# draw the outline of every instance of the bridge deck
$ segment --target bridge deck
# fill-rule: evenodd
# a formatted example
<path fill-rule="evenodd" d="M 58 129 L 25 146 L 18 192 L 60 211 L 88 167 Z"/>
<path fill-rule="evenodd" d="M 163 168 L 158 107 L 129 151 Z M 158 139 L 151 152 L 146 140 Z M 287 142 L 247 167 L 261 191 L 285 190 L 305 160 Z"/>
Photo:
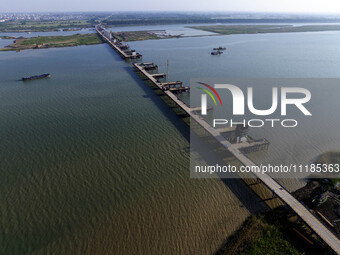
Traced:
<path fill-rule="evenodd" d="M 192 109 L 191 107 L 191 112 L 193 112 L 197 113 L 201 111 L 201 107 L 193 107 Z M 213 107 L 209 106 L 207 106 L 207 111 L 209 111 L 213 109 Z"/>
<path fill-rule="evenodd" d="M 299 217 L 303 219 L 307 225 L 309 225 L 314 232 L 320 237 L 338 254 L 340 254 L 340 240 L 316 218 L 308 209 L 297 200 L 279 184 L 267 174 L 253 172 L 253 174 L 259 179 L 274 193 L 279 197 L 297 213 Z M 238 149 L 246 146 L 246 144 L 232 144 L 222 135 L 220 131 L 215 129 L 211 126 L 203 119 L 198 115 L 197 115 L 182 101 L 169 91 L 163 91 L 170 98 L 184 111 L 203 128 L 207 131 L 230 152 L 245 166 L 255 166 L 257 165 Z M 140 64 L 134 62 L 134 66 L 148 78 L 152 82 L 162 90 L 161 84 L 146 71 L 143 68 Z"/>
<path fill-rule="evenodd" d="M 148 66 L 144 63 L 134 63 L 133 65 L 149 80 L 160 89 L 168 93 L 165 93 L 169 96 L 168 94 L 173 94 L 172 91 L 185 91 L 189 90 L 189 87 L 185 86 L 184 88 L 182 85 L 182 82 L 178 81 L 174 82 L 170 82 L 162 83 L 158 82 L 158 81 L 153 74 L 150 74 L 147 70 L 146 66 Z M 173 87 L 177 85 L 181 85 L 180 87 Z M 179 100 L 175 95 L 175 98 L 177 98 L 177 102 Z"/>
<path fill-rule="evenodd" d="M 164 73 L 160 73 L 156 74 L 152 74 L 153 77 L 158 78 L 162 78 L 166 77 L 166 74 Z"/>
<path fill-rule="evenodd" d="M 266 174 L 253 172 L 253 174 L 259 179 L 271 190 L 297 213 L 314 232 L 338 254 L 340 254 L 340 240 L 328 229 L 304 206 L 272 178 Z M 256 164 L 243 154 L 235 145 L 230 143 L 220 132 L 211 126 L 203 119 L 198 115 L 197 115 L 183 102 L 170 91 L 164 91 L 162 85 L 143 68 L 143 64 L 134 63 L 134 66 L 155 85 L 160 89 L 171 99 L 185 112 L 202 127 L 207 131 L 221 144 L 239 160 L 244 166 L 256 166 Z M 136 58 L 138 57 L 125 54 L 122 50 L 109 40 L 104 34 L 99 31 L 97 25 L 96 27 L 97 31 L 107 43 L 108 43 L 124 58 Z"/>
<path fill-rule="evenodd" d="M 221 133 L 235 132 L 236 130 L 236 126 L 232 126 L 232 127 L 216 128 L 216 130 Z"/>
<path fill-rule="evenodd" d="M 131 59 L 140 58 L 141 56 L 140 54 L 136 53 L 135 55 L 131 54 L 128 53 L 130 52 L 124 52 L 126 51 L 122 50 L 120 46 L 113 43 L 110 39 L 105 36 L 103 32 L 102 33 L 96 25 L 96 30 L 99 35 L 112 47 L 125 59 Z"/>

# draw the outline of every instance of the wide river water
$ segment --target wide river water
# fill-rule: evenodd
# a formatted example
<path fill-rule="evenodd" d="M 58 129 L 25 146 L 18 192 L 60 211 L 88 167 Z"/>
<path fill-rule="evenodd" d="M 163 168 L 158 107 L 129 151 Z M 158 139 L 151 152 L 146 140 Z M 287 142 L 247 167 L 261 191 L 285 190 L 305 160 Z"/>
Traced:
<path fill-rule="evenodd" d="M 9 254 L 35 253 L 84 254 L 210 254 L 217 250 L 228 235 L 238 228 L 247 216 L 264 208 L 255 195 L 239 180 L 219 180 L 189 179 L 189 130 L 182 120 L 134 73 L 131 64 L 124 61 L 106 44 L 97 45 L 12 52 L 0 52 L 0 215 L 0 253 Z M 143 55 L 143 61 L 156 63 L 164 73 L 168 59 L 170 79 L 189 83 L 190 78 L 205 77 L 271 77 L 338 78 L 340 66 L 340 32 L 318 32 L 314 33 L 301 33 L 213 36 L 133 42 L 129 44 Z M 307 161 L 328 150 L 339 150 L 338 136 L 334 139 L 326 139 L 301 156 Z M 256 156 L 257 160 L 271 161 L 293 154 L 286 146 L 280 149 L 272 143 L 269 151 Z M 20 77 L 50 72 L 52 78 L 22 83 Z M 209 55 L 212 48 L 220 45 L 228 47 L 227 53 L 216 57 Z M 302 186 L 302 181 L 291 179 L 282 182 L 292 191 Z M 178 25 L 169 27 L 169 31 L 183 31 L 189 35 L 201 34 Z M 336 134 L 338 126 L 331 126 L 328 131 Z M 183 94 L 182 99 L 188 101 L 189 96 Z M 336 108 L 332 115 L 338 119 Z"/>

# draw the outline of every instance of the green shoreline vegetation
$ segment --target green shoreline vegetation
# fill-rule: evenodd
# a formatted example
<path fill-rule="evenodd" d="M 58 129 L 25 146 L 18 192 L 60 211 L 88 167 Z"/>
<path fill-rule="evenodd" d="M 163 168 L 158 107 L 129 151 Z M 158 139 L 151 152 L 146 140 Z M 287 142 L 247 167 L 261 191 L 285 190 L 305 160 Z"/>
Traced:
<path fill-rule="evenodd" d="M 15 40 L 13 44 L 10 45 L 5 48 L 1 48 L 0 51 L 17 51 L 29 49 L 39 49 L 43 48 L 62 47 L 69 47 L 83 45 L 91 45 L 104 43 L 103 42 L 100 37 L 95 33 L 89 34 L 80 34 L 65 36 L 42 36 L 27 38 L 19 38 Z"/>
<path fill-rule="evenodd" d="M 165 30 L 148 30 L 144 31 L 130 31 L 114 32 L 113 35 L 115 38 L 121 41 L 134 41 L 151 40 L 164 39 L 175 38 L 179 38 L 182 36 L 180 35 L 171 35 L 166 33 Z"/>
<path fill-rule="evenodd" d="M 1 39 L 16 39 L 16 37 L 14 36 L 0 36 Z"/>
<path fill-rule="evenodd" d="M 302 32 L 312 32 L 335 31 L 340 31 L 340 25 L 303 25 L 299 26 L 285 25 L 210 25 L 206 26 L 187 26 L 190 28 L 221 34 L 225 35 L 238 34 L 247 34 L 270 33 L 281 33 Z"/>
<path fill-rule="evenodd" d="M 251 215 L 237 231 L 232 235 L 226 241 L 216 253 L 216 255 L 253 254 L 259 255 L 272 254 L 333 254 L 313 232 L 291 209 L 283 206 L 279 206 L 266 212 Z M 324 190 L 332 190 L 336 184 L 340 182 L 340 178 L 335 178 L 319 179 L 311 178 L 309 183 L 304 187 L 294 192 L 294 196 L 299 200 L 304 196 L 311 198 L 313 193 L 310 187 L 316 180 Z M 318 156 L 313 164 L 340 164 L 340 152 L 333 152 L 331 151 Z M 316 207 L 310 207 L 317 210 L 323 214 L 330 222 L 334 222 L 334 207 L 334 203 L 328 202 Z M 306 205 L 308 201 L 303 200 Z"/>
<path fill-rule="evenodd" d="M 260 255 L 275 254 L 289 254 L 293 255 L 304 254 L 332 254 L 332 252 L 319 243 L 319 241 L 310 229 L 293 213 L 286 208 L 282 206 L 266 212 L 253 215 L 251 215 L 245 222 L 242 227 L 226 240 L 226 241 L 216 253 L 216 255 L 252 254 Z"/>
<path fill-rule="evenodd" d="M 11 21 L 0 23 L 0 32 L 39 32 L 58 31 L 64 29 L 77 29 L 93 27 L 95 25 L 95 21 L 91 20 L 87 20 L 74 20 L 60 21 L 56 20 L 46 21 L 27 21 L 29 20 L 21 21 Z"/>
<path fill-rule="evenodd" d="M 88 34 L 78 34 L 66 36 L 40 36 L 28 38 L 22 37 L 3 36 L 0 38 L 7 39 L 16 39 L 13 44 L 9 45 L 4 48 L 0 48 L 0 51 L 19 51 L 29 49 L 36 49 L 58 47 L 69 47 L 83 45 L 90 45 L 103 43 L 100 37 L 95 33 L 90 33 Z M 165 33 L 165 31 L 151 31 L 139 31 L 117 32 L 113 33 L 113 36 L 119 40 L 128 42 L 129 41 L 154 40 L 158 39 L 179 38 L 182 36 L 180 35 L 170 35 Z"/>

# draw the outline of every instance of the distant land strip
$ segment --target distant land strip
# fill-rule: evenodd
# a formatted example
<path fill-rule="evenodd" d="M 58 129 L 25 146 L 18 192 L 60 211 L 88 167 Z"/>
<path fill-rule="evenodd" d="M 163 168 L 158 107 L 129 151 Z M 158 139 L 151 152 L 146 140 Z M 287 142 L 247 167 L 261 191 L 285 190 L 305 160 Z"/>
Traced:
<path fill-rule="evenodd" d="M 83 45 L 90 45 L 103 43 L 100 37 L 94 33 L 89 34 L 80 34 L 65 36 L 42 36 L 27 38 L 20 37 L 15 40 L 13 44 L 10 45 L 5 48 L 0 48 L 0 51 L 17 51 L 29 49 L 54 48 L 52 47 L 67 47 Z"/>
<path fill-rule="evenodd" d="M 209 35 L 205 35 L 185 36 L 188 37 L 214 36 L 219 35 L 244 34 L 273 33 L 311 32 L 334 31 L 340 31 L 340 25 L 303 25 L 299 26 L 287 25 L 275 25 L 214 25 L 192 26 L 188 26 L 188 28 L 196 29 L 216 33 Z M 69 47 L 83 45 L 91 45 L 103 43 L 100 37 L 95 33 L 89 33 L 87 34 L 79 34 L 64 36 L 41 36 L 28 38 L 22 37 L 2 36 L 3 39 L 15 39 L 14 43 L 3 48 L 0 48 L 0 51 L 19 51 L 29 49 L 35 49 L 59 47 Z M 155 39 L 159 39 L 180 38 L 184 35 L 172 35 L 168 34 L 163 30 L 150 30 L 148 31 L 126 31 L 113 33 L 114 37 L 122 41 L 137 41 Z"/>
<path fill-rule="evenodd" d="M 27 38 L 25 37 L 0 36 L 0 38 L 5 39 L 15 39 L 14 43 L 5 47 L 6 48 L 0 48 L 0 51 L 19 51 L 29 49 L 36 49 L 58 47 L 69 47 L 83 45 L 90 45 L 103 43 L 101 39 L 96 33 L 89 33 L 87 34 L 80 34 L 64 36 L 40 36 Z M 151 40 L 160 39 L 179 38 L 183 35 L 171 35 L 166 33 L 165 30 L 150 30 L 148 31 L 134 31 L 114 32 L 112 36 L 121 41 L 134 41 Z"/>
<path fill-rule="evenodd" d="M 334 31 L 340 31 L 340 25 L 336 25 L 332 24 L 332 25 L 301 25 L 296 26 L 290 25 L 218 25 L 196 26 L 187 26 L 190 28 L 226 35 L 235 34 L 246 34 L 269 33 L 280 33 L 303 32 L 311 32 Z"/>

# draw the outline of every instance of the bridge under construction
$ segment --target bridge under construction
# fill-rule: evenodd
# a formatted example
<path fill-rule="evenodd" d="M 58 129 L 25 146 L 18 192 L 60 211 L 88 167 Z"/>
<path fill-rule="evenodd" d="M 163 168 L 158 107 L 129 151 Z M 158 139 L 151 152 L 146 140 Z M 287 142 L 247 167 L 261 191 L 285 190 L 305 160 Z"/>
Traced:
<path fill-rule="evenodd" d="M 158 66 L 153 63 L 139 63 L 135 62 L 133 65 L 146 79 L 157 87 L 167 96 L 180 108 L 214 138 L 223 146 L 244 166 L 254 167 L 257 165 L 243 153 L 242 149 L 253 144 L 243 144 L 241 143 L 233 144 L 222 134 L 227 130 L 215 129 L 197 114 L 197 108 L 192 109 L 176 96 L 174 92 L 182 92 L 191 90 L 180 82 L 159 82 L 159 78 L 164 78 L 166 74 L 150 74 L 148 70 L 158 70 Z M 268 175 L 263 173 L 252 172 L 262 183 L 263 183 L 278 197 L 290 207 L 332 250 L 338 254 L 340 254 L 340 240 L 323 224 L 319 220 L 314 213 L 313 213 L 296 199 L 282 186 Z M 135 53 L 134 56 L 123 52 L 109 35 L 111 35 L 98 25 L 96 29 L 99 35 L 116 50 L 121 57 L 125 59 L 132 59 L 141 58 L 140 54 Z M 256 146 L 267 144 L 269 144 L 267 140 L 263 139 L 263 141 L 259 141 Z"/>

